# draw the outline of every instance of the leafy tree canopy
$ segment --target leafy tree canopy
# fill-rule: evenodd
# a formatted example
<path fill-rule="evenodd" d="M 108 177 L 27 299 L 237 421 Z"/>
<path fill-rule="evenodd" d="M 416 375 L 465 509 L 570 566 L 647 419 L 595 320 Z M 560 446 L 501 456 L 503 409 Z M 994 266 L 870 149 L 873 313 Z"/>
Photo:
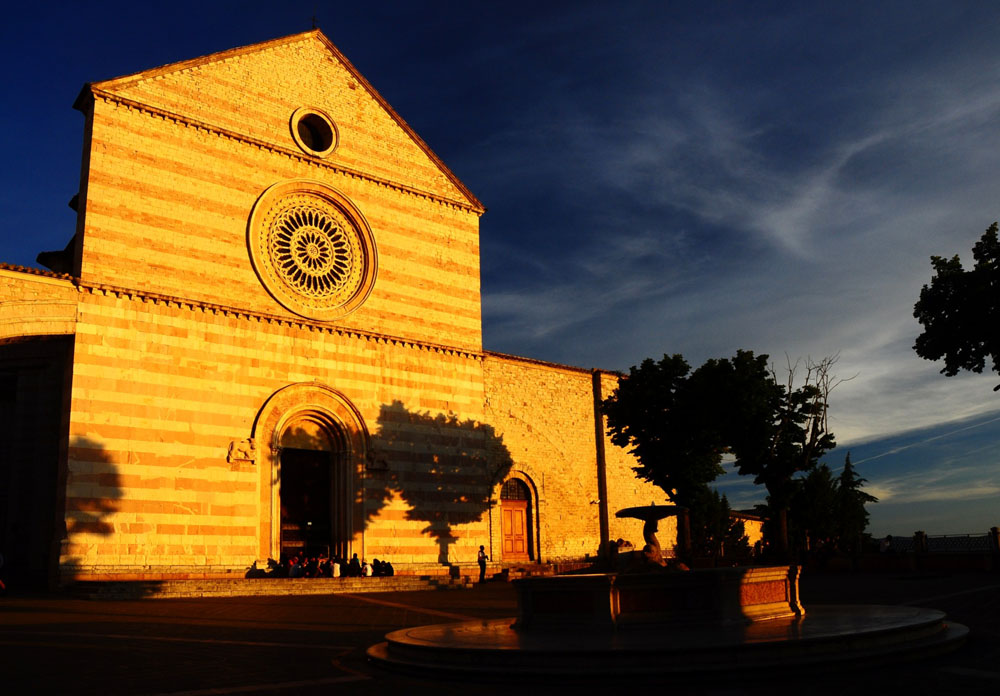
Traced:
<path fill-rule="evenodd" d="M 705 409 L 706 399 L 693 388 L 689 380 L 690 367 L 681 355 L 676 354 L 657 361 L 646 359 L 621 379 L 615 392 L 603 402 L 602 409 L 606 416 L 613 444 L 629 449 L 636 457 L 639 465 L 634 468 L 638 476 L 659 486 L 675 504 L 690 507 L 706 485 L 723 472 L 720 463 L 724 447 Z"/>
<path fill-rule="evenodd" d="M 637 475 L 661 487 L 675 504 L 689 506 L 721 472 L 722 453 L 732 452 L 740 474 L 753 475 L 757 484 L 764 484 L 777 504 L 786 505 L 791 493 L 790 483 L 794 473 L 807 470 L 836 443 L 826 427 L 827 396 L 831 387 L 829 370 L 836 358 L 808 364 L 804 386 L 794 387 L 795 366 L 789 366 L 788 384 L 780 384 L 768 364 L 768 356 L 741 350 L 731 359 L 710 360 L 693 372 L 681 355 L 666 356 L 658 362 L 648 359 L 620 380 L 617 390 L 602 404 L 613 443 L 629 449 L 638 459 Z"/>
<path fill-rule="evenodd" d="M 998 224 L 994 221 L 973 248 L 974 267 L 966 271 L 957 255 L 949 259 L 938 256 L 930 257 L 934 273 L 929 285 L 924 285 L 914 309 L 914 316 L 925 328 L 915 341 L 914 349 L 920 357 L 930 360 L 944 360 L 943 374 L 953 376 L 963 369 L 981 374 L 989 357 L 993 371 L 1000 373 L 1000 243 L 998 239 Z"/>
<path fill-rule="evenodd" d="M 732 359 L 708 360 L 691 378 L 692 387 L 698 389 L 715 404 L 719 436 L 735 458 L 735 465 L 740 474 L 754 476 L 754 483 L 765 485 L 776 507 L 786 507 L 792 493 L 791 480 L 795 474 L 814 467 L 821 456 L 835 446 L 834 435 L 827 430 L 827 397 L 832 385 L 829 369 L 837 358 L 827 358 L 817 363 L 807 362 L 804 384 L 798 388 L 794 385 L 796 365 L 789 365 L 787 383 L 779 383 L 766 355 L 740 350 Z"/>

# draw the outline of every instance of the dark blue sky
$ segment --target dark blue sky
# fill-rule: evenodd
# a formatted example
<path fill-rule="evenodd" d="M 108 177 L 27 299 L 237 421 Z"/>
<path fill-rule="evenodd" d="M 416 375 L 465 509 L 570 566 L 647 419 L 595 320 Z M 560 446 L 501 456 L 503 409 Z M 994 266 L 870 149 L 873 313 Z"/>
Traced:
<path fill-rule="evenodd" d="M 578 365 L 624 369 L 646 357 L 681 351 L 693 365 L 744 348 L 773 355 L 779 369 L 791 358 L 839 354 L 838 374 L 850 378 L 834 393 L 832 425 L 884 502 L 872 508 L 875 531 L 973 531 L 1000 522 L 996 425 L 977 426 L 974 437 L 947 437 L 874 459 L 880 451 L 994 417 L 1000 407 L 992 376 L 943 377 L 910 349 L 919 327 L 910 315 L 921 286 L 930 279 L 929 255 L 964 254 L 1000 212 L 1000 69 L 995 42 L 1000 31 L 1000 4 L 952 2 L 728 3 L 578 2 L 387 2 L 376 4 L 310 2 L 37 3 L 6 8 L 0 36 L 3 63 L 0 261 L 32 265 L 38 250 L 61 248 L 71 236 L 75 217 L 65 204 L 78 188 L 83 118 L 70 107 L 82 84 L 309 29 L 315 10 L 320 27 L 489 209 L 481 222 L 485 337 L 487 348 Z M 933 506 L 935 527 L 920 520 Z"/>

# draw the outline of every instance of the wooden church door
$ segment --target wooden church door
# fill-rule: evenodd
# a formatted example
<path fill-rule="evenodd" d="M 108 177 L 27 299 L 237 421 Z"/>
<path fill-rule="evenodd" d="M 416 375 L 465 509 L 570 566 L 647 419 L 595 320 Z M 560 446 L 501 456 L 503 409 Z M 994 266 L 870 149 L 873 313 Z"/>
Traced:
<path fill-rule="evenodd" d="M 502 553 L 504 561 L 530 561 L 529 514 L 529 493 L 524 483 L 515 479 L 511 479 L 504 484 L 501 493 L 501 504 Z"/>

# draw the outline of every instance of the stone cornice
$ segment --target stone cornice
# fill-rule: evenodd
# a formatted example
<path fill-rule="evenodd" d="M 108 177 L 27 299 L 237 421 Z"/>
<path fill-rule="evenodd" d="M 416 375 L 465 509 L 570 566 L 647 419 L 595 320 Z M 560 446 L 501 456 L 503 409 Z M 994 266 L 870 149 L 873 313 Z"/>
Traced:
<path fill-rule="evenodd" d="M 335 164 L 328 160 L 321 160 L 298 151 L 207 123 L 134 100 L 89 85 L 84 88 L 95 99 L 125 107 L 146 114 L 242 143 L 346 176 L 361 180 L 404 193 L 470 212 L 480 216 L 485 212 L 485 208 L 447 198 L 386 179 L 374 176 L 346 166 Z"/>
<path fill-rule="evenodd" d="M 146 302 L 225 316 L 230 316 L 259 323 L 293 327 L 298 329 L 332 334 L 410 348 L 457 356 L 474 360 L 482 360 L 483 352 L 389 335 L 332 325 L 299 317 L 288 317 L 229 306 L 109 285 L 89 282 L 75 279 L 75 283 L 80 293 L 120 297 L 135 301 Z"/>

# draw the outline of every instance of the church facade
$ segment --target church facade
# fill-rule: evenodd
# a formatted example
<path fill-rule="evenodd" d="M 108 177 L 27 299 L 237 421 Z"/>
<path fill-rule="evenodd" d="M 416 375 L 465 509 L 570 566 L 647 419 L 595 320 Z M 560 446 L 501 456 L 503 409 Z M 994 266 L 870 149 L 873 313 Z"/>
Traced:
<path fill-rule="evenodd" d="M 579 559 L 596 553 L 609 538 L 641 539 L 641 522 L 616 519 L 614 510 L 665 498 L 662 492 L 634 477 L 632 457 L 609 441 L 596 406 L 615 387 L 617 375 L 489 352 L 482 344 L 478 222 L 485 208 L 324 35 L 316 30 L 85 86 L 75 105 L 86 116 L 76 235 L 64 251 L 39 256 L 53 272 L 0 265 L 0 372 L 4 499 L 2 547 L 12 570 L 65 583 L 75 579 L 209 577 L 243 572 L 251 563 L 308 549 L 391 560 L 398 571 L 428 573 L 474 563 L 481 544 L 494 561 L 521 563 Z"/>

